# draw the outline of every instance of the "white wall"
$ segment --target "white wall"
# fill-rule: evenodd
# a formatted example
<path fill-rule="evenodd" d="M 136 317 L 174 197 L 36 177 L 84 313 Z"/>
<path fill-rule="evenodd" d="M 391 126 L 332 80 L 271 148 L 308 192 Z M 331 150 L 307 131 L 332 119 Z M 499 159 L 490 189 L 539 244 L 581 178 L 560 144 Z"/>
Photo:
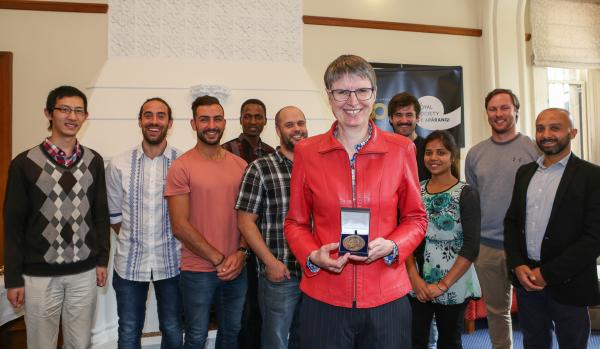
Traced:
<path fill-rule="evenodd" d="M 98 77 L 88 90 L 90 98 L 90 108 L 94 113 L 79 138 L 83 143 L 100 152 L 106 159 L 139 143 L 141 138 L 137 120 L 140 106 L 148 97 L 160 96 L 169 102 L 173 110 L 174 123 L 168 138 L 171 145 L 183 150 L 189 149 L 195 145 L 196 137 L 190 125 L 192 96 L 190 87 L 201 85 L 204 94 L 217 95 L 223 105 L 227 122 L 222 142 L 237 137 L 241 131 L 239 120 L 240 106 L 247 98 L 259 98 L 266 104 L 268 122 L 261 136 L 268 144 L 275 145 L 279 144 L 274 127 L 274 114 L 282 107 L 290 104 L 295 105 L 304 111 L 311 132 L 323 132 L 331 124 L 331 119 L 316 87 L 301 64 L 294 63 L 240 62 L 201 61 L 196 59 L 142 59 L 133 57 L 124 59 L 110 58 L 104 65 Z M 227 90 L 222 96 L 213 92 L 217 86 L 219 91 Z M 108 136 L 112 141 L 106 142 Z"/>
<path fill-rule="evenodd" d="M 106 59 L 107 47 L 106 33 L 107 24 L 106 15 L 102 14 L 70 13 L 10 10 L 0 10 L 0 50 L 13 52 L 13 158 L 20 152 L 37 144 L 48 134 L 46 128 L 48 124 L 43 114 L 47 94 L 52 89 L 63 84 L 68 84 L 83 88 L 87 87 L 93 80 Z M 107 2 L 105 1 L 91 1 L 87 2 Z"/>

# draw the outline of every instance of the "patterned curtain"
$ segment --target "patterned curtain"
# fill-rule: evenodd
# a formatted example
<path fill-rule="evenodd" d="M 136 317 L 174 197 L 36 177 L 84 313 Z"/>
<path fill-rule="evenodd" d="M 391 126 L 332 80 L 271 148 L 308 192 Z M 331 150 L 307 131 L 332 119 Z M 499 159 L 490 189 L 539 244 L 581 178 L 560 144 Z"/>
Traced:
<path fill-rule="evenodd" d="M 565 68 L 588 69 L 600 68 L 600 1 L 596 0 L 531 0 L 530 14 L 532 37 L 533 65 Z"/>

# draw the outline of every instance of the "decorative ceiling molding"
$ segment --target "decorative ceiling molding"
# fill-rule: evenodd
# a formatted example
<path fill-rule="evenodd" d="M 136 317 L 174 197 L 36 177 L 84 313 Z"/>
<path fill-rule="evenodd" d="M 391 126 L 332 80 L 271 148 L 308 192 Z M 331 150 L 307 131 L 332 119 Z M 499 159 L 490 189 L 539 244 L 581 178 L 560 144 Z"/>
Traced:
<path fill-rule="evenodd" d="M 389 30 L 429 33 L 481 37 L 483 33 L 481 29 L 466 28 L 434 25 L 394 22 L 367 20 L 331 17 L 311 16 L 304 15 L 303 18 L 304 24 L 331 26 Z"/>
<path fill-rule="evenodd" d="M 67 12 L 88 13 L 96 13 L 105 14 L 108 10 L 108 4 L 96 3 L 61 2 L 49 1 L 28 1 L 22 0 L 18 1 L 0 0 L 0 9 L 24 10 L 35 11 Z"/>

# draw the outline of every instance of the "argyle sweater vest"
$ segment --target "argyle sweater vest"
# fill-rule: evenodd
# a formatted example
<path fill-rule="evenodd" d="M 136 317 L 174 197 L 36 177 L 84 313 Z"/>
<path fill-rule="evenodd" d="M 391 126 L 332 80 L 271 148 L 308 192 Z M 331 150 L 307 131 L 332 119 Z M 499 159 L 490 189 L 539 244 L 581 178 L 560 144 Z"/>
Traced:
<path fill-rule="evenodd" d="M 109 243 L 109 223 L 103 160 L 99 154 L 88 148 L 82 147 L 82 156 L 69 169 L 57 164 L 43 149 L 41 145 L 19 154 L 10 164 L 5 200 L 4 213 L 5 245 L 5 284 L 7 288 L 23 286 L 23 274 L 34 276 L 53 276 L 73 274 L 89 270 L 97 266 L 104 266 L 108 265 Z"/>

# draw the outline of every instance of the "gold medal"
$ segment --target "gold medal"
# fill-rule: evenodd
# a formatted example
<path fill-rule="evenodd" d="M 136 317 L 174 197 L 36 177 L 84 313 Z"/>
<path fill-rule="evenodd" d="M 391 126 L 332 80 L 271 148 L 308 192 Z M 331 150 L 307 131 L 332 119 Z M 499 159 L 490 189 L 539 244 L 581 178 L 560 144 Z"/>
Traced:
<path fill-rule="evenodd" d="M 359 251 L 364 248 L 365 244 L 365 240 L 359 235 L 355 234 L 354 235 L 350 235 L 344 238 L 342 242 L 344 248 L 349 251 L 354 252 Z"/>

